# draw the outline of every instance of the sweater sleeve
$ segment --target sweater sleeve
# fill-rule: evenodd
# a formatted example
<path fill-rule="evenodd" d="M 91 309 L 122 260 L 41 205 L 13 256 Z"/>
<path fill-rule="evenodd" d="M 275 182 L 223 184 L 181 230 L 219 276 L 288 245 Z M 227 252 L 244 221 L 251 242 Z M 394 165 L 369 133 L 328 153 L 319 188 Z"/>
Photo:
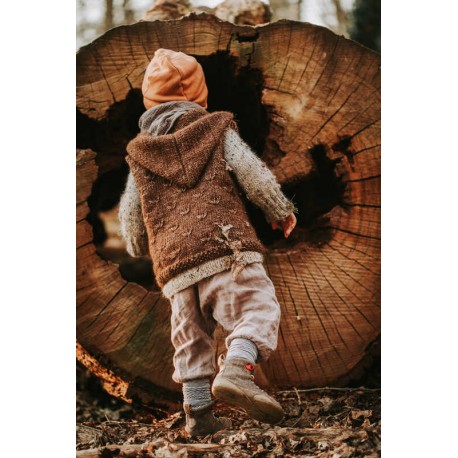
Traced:
<path fill-rule="evenodd" d="M 234 173 L 238 182 L 246 194 L 247 198 L 262 210 L 268 222 L 270 223 L 284 219 L 292 213 L 298 211 L 294 204 L 285 197 L 275 176 L 266 165 L 251 149 L 240 137 L 233 129 L 228 129 L 225 138 L 225 145 L 224 149 L 225 159 L 229 167 Z"/>
<path fill-rule="evenodd" d="M 120 233 L 126 244 L 127 251 L 131 256 L 136 257 L 144 256 L 149 254 L 147 234 L 142 212 L 140 198 L 132 172 L 129 173 L 125 189 L 121 197 L 118 214 L 118 218 L 120 222 Z"/>

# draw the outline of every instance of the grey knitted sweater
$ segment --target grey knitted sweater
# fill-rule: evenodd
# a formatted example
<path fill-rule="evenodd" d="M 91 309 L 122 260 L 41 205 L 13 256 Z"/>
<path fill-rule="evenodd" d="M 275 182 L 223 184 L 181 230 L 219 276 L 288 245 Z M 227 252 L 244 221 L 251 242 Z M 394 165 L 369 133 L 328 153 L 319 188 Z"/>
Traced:
<path fill-rule="evenodd" d="M 283 220 L 289 215 L 297 210 L 293 203 L 284 196 L 275 176 L 233 129 L 229 129 L 225 135 L 224 146 L 224 155 L 228 170 L 233 172 L 239 184 L 246 194 L 247 198 L 262 210 L 268 222 Z M 124 192 L 121 197 L 118 216 L 120 223 L 120 232 L 125 242 L 128 253 L 134 257 L 144 256 L 148 254 L 148 241 L 141 208 L 140 198 L 133 175 L 129 174 Z M 166 134 L 172 127 L 177 118 L 187 109 L 200 107 L 192 102 L 170 102 L 150 109 L 140 119 L 141 130 L 156 135 Z M 225 256 L 188 270 L 167 282 L 162 289 L 164 296 L 170 299 L 172 295 L 202 279 L 219 272 L 230 268 L 232 260 L 230 256 Z M 263 261 L 262 253 L 252 252 L 246 252 L 246 263 Z"/>

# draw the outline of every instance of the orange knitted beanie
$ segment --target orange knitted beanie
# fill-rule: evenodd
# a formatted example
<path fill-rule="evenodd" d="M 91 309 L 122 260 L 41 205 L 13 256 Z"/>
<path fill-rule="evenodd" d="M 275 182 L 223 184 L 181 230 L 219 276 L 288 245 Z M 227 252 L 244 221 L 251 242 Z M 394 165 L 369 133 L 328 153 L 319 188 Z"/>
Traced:
<path fill-rule="evenodd" d="M 207 108 L 207 102 L 208 92 L 203 71 L 201 66 L 194 57 L 185 54 L 181 52 L 160 48 L 155 53 L 153 58 L 146 69 L 142 86 L 143 99 L 146 109 L 165 102 L 174 101 L 190 101 L 201 105 L 202 107 Z"/>

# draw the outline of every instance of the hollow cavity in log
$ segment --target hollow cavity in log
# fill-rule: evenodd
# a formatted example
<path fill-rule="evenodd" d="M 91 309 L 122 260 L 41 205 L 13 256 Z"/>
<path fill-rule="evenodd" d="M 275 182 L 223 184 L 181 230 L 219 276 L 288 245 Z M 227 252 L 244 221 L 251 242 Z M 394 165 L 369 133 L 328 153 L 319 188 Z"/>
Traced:
<path fill-rule="evenodd" d="M 108 238 L 106 224 L 117 225 L 116 207 L 125 184 L 128 170 L 122 158 L 127 142 L 138 133 L 138 118 L 144 110 L 140 90 L 132 89 L 124 101 L 113 103 L 105 120 L 95 121 L 79 113 L 77 129 L 82 134 L 77 137 L 78 147 L 98 150 L 105 159 L 97 163 L 103 172 L 98 178 L 88 202 L 90 209 L 88 220 L 92 225 L 97 251 L 102 258 L 119 264 L 120 272 L 124 279 L 135 282 L 153 291 L 158 291 L 149 257 L 134 258 L 128 257 L 120 237 L 116 247 L 107 245 Z M 225 50 L 206 56 L 195 56 L 203 67 L 209 92 L 208 111 L 229 111 L 235 114 L 241 136 L 268 165 L 274 165 L 277 157 L 284 157 L 284 153 L 275 141 L 266 142 L 270 127 L 269 112 L 262 102 L 262 93 L 265 83 L 261 71 L 248 65 L 240 66 L 235 58 Z M 296 237 L 303 242 L 322 243 L 332 238 L 332 233 L 326 225 L 327 220 L 320 217 L 337 205 L 342 205 L 345 186 L 335 168 L 338 159 L 329 159 L 326 145 L 318 144 L 308 151 L 313 161 L 312 172 L 305 177 L 300 177 L 284 184 L 283 191 L 288 198 L 294 201 L 299 210 Z M 268 247 L 275 244 L 282 246 L 282 233 L 272 231 L 262 212 L 245 198 L 248 214 L 262 242 Z M 236 39 L 243 42 L 257 41 L 258 33 L 247 36 L 236 35 Z M 107 156 L 114 160 L 107 165 Z M 116 230 L 112 231 L 112 236 L 116 237 Z M 333 149 L 343 148 L 336 144 Z"/>

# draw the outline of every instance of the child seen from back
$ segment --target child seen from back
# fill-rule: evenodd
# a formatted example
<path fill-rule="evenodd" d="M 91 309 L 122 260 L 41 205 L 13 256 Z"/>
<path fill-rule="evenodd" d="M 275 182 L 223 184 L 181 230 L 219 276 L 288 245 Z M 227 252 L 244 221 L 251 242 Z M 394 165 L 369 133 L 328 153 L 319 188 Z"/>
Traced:
<path fill-rule="evenodd" d="M 150 254 L 157 283 L 171 304 L 171 338 L 175 351 L 173 381 L 182 384 L 186 417 L 186 430 L 191 437 L 209 434 L 232 427 L 229 419 L 212 415 L 212 394 L 218 399 L 242 408 L 254 419 L 273 424 L 283 419 L 283 411 L 279 403 L 254 383 L 254 364 L 266 361 L 277 345 L 280 311 L 274 287 L 263 266 L 265 249 L 249 220 L 242 194 L 261 209 L 273 229 L 281 229 L 287 238 L 296 224 L 295 207 L 284 195 L 274 175 L 240 137 L 232 114 L 224 111 L 210 113 L 206 111 L 208 93 L 202 68 L 194 58 L 183 53 L 159 48 L 146 69 L 142 89 L 146 111 L 139 120 L 141 132 L 128 144 L 126 160 L 131 170 L 121 199 L 119 211 L 120 229 L 130 255 L 137 257 Z M 211 385 L 215 370 L 213 333 L 218 322 L 229 334 L 226 339 L 227 355 L 219 357 L 219 371 Z"/>

